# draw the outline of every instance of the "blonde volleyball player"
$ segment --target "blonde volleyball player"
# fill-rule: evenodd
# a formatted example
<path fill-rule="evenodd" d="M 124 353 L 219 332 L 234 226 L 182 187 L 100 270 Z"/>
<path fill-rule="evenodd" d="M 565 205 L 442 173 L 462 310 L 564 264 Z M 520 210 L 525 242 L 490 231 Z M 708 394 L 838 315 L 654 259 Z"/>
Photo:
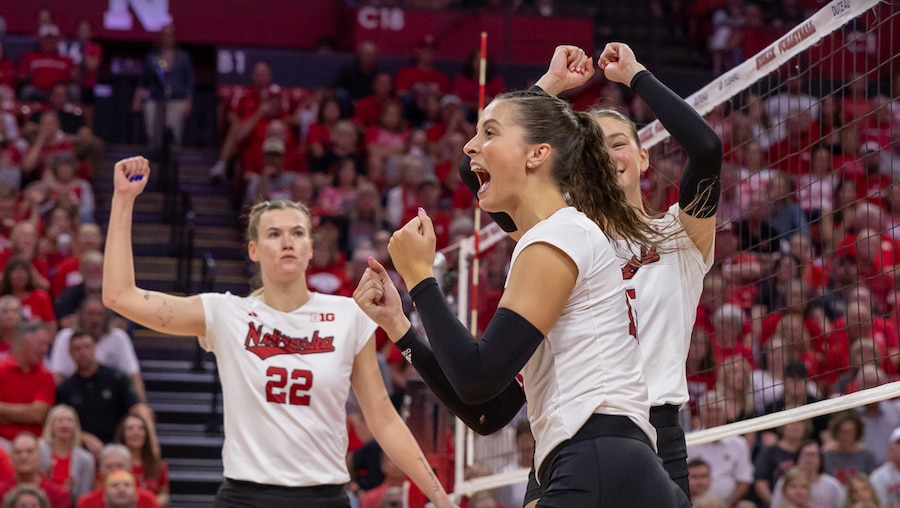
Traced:
<path fill-rule="evenodd" d="M 609 150 L 616 161 L 620 184 L 630 205 L 641 212 L 642 218 L 663 234 L 675 233 L 663 238 L 659 249 L 643 248 L 631 253 L 624 242 L 617 251 L 636 324 L 651 404 L 650 419 L 658 434 L 657 449 L 668 474 L 689 498 L 687 459 L 684 433 L 678 422 L 678 410 L 689 401 L 685 365 L 704 276 L 712 265 L 715 222 L 722 158 L 722 142 L 702 117 L 683 100 L 653 76 L 636 58 L 630 47 L 622 43 L 609 43 L 597 62 L 608 80 L 627 85 L 650 107 L 661 123 L 682 147 L 688 159 L 679 188 L 679 199 L 663 214 L 654 217 L 645 209 L 640 184 L 641 175 L 649 168 L 649 153 L 641 144 L 635 123 L 617 109 L 597 106 L 591 111 L 604 132 Z M 571 71 L 566 64 L 579 59 L 582 49 L 570 46 L 560 46 L 547 72 L 536 85 L 554 95 L 583 84 L 586 74 Z M 526 501 L 535 499 L 540 493 L 532 480 Z"/>
<path fill-rule="evenodd" d="M 287 507 L 291 506 L 350 507 L 344 486 L 350 479 L 345 460 L 347 441 L 345 405 L 351 386 L 355 392 L 365 417 L 382 448 L 437 506 L 454 506 L 433 473 L 411 433 L 392 406 L 378 368 L 374 348 L 374 325 L 349 298 L 313 293 L 307 287 L 305 274 L 312 252 L 310 216 L 305 206 L 287 201 L 260 202 L 251 210 L 248 228 L 248 254 L 258 264 L 264 290 L 248 297 L 211 293 L 182 297 L 141 289 L 136 286 L 131 240 L 131 218 L 136 197 L 145 189 L 150 169 L 147 160 L 139 156 L 117 162 L 114 171 L 114 190 L 109 221 L 103 280 L 103 300 L 109 307 L 137 323 L 165 334 L 199 337 L 200 345 L 216 354 L 224 400 L 225 436 L 223 455 L 225 481 L 217 494 L 216 507 Z"/>

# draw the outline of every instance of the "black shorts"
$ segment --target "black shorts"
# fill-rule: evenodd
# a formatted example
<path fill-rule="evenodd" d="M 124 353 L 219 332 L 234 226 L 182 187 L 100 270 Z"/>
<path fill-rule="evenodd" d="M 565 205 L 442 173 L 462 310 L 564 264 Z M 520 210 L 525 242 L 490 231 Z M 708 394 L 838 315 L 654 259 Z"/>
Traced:
<path fill-rule="evenodd" d="M 554 449 L 543 462 L 540 472 L 541 484 L 536 492 L 530 483 L 524 503 L 540 498 L 537 506 L 541 508 L 606 507 L 643 507 L 674 508 L 679 506 L 675 489 L 663 468 L 646 434 L 627 417 L 594 414 L 574 436 Z"/>
<path fill-rule="evenodd" d="M 217 492 L 214 507 L 219 508 L 292 508 L 296 507 L 323 508 L 350 508 L 350 502 L 343 485 L 326 485 L 307 487 L 288 487 L 255 483 L 229 479 L 227 477 Z"/>

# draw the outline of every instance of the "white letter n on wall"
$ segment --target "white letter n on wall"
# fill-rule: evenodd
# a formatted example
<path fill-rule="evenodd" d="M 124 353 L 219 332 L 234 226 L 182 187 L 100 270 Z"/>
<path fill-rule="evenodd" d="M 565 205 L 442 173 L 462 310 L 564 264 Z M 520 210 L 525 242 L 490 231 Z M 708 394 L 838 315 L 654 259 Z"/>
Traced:
<path fill-rule="evenodd" d="M 109 30 L 128 31 L 133 29 L 133 17 L 129 9 L 130 5 L 144 29 L 150 32 L 157 32 L 173 21 L 169 11 L 169 0 L 109 0 L 108 9 L 104 14 L 103 24 L 105 29 Z"/>

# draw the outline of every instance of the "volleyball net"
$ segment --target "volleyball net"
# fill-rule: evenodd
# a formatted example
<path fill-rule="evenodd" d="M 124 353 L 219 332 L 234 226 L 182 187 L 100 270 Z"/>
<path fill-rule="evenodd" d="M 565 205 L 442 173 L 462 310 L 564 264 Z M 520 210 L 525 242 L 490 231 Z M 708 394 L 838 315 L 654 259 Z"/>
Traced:
<path fill-rule="evenodd" d="M 873 0 L 835 0 L 779 36 L 760 30 L 746 36 L 771 38 L 761 51 L 736 58 L 739 63 L 686 99 L 720 135 L 725 150 L 714 265 L 706 278 L 688 359 L 690 402 L 681 415 L 691 445 L 771 430 L 792 421 L 810 420 L 818 434 L 825 437 L 829 415 L 895 398 L 900 392 L 900 320 L 897 303 L 900 256 L 900 74 L 900 21 L 896 7 Z M 472 237 L 443 252 L 447 260 L 444 290 L 467 325 L 473 300 L 478 302 L 478 332 L 483 331 L 500 296 L 513 243 L 488 219 L 476 243 Z M 457 421 L 454 428 L 453 491 L 461 495 L 523 482 L 528 469 L 517 466 L 516 436 L 513 425 L 491 437 L 476 436 Z M 641 183 L 651 209 L 664 210 L 677 199 L 677 187 L 686 159 L 679 146 L 655 120 L 640 129 L 641 144 L 651 152 L 651 166 Z M 472 296 L 472 259 L 480 259 L 478 295 Z M 709 411 L 711 404 L 724 404 L 724 411 Z M 623 108 L 640 106 L 632 101 Z"/>

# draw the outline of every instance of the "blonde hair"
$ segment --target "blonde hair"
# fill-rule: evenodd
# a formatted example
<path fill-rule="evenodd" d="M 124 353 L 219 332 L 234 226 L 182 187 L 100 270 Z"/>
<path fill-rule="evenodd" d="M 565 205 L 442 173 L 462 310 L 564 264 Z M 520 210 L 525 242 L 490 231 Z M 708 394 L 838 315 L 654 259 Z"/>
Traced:
<path fill-rule="evenodd" d="M 727 398 L 732 397 L 736 403 L 738 403 L 742 413 L 749 416 L 753 414 L 754 410 L 754 405 L 750 364 L 746 358 L 740 355 L 731 355 L 723 359 L 718 368 L 716 386 L 716 390 L 721 393 Z M 730 384 L 725 382 L 725 369 L 730 369 L 739 367 L 741 376 L 743 380 L 743 394 L 731 393 Z"/>
<path fill-rule="evenodd" d="M 247 218 L 246 238 L 247 242 L 258 242 L 258 229 L 260 220 L 263 214 L 271 211 L 286 210 L 297 210 L 306 216 L 307 222 L 311 228 L 311 214 L 308 207 L 302 203 L 283 199 L 257 202 L 250 210 Z M 259 263 L 255 263 L 258 272 L 252 278 L 250 284 L 253 290 L 250 296 L 258 296 L 263 292 L 263 288 L 261 276 L 259 269 Z"/>
<path fill-rule="evenodd" d="M 47 414 L 41 436 L 41 439 L 49 444 L 53 444 L 54 438 L 53 426 L 57 417 L 62 413 L 66 411 L 70 411 L 74 418 L 75 423 L 73 435 L 73 448 L 82 446 L 82 432 L 79 415 L 73 407 L 64 404 L 60 404 L 53 407 Z"/>

